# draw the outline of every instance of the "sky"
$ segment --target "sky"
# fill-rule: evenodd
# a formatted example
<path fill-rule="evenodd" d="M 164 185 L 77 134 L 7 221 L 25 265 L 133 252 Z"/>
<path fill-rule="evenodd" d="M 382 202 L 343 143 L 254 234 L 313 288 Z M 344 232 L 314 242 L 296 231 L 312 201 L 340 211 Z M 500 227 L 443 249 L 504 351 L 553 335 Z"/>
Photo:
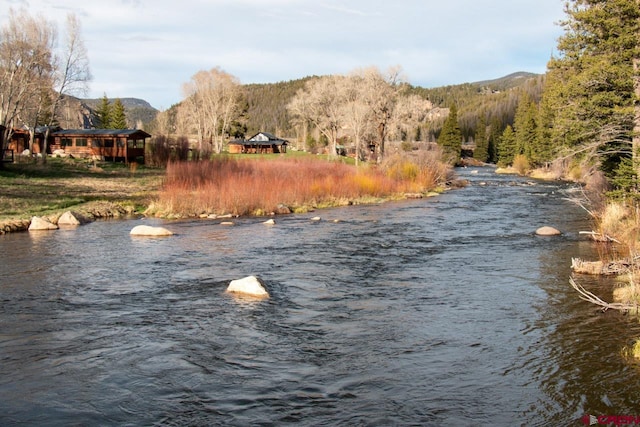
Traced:
<path fill-rule="evenodd" d="M 236 77 L 242 83 L 272 83 L 297 79 L 313 75 L 345 74 L 360 68 L 374 66 L 382 70 L 399 65 L 407 81 L 413 85 L 427 88 L 493 79 L 519 71 L 543 73 L 563 30 L 557 23 L 565 17 L 561 0 L 0 0 L 0 25 L 5 26 L 8 8 L 24 9 L 33 16 L 41 15 L 56 25 L 62 39 L 67 13 L 74 13 L 82 24 L 82 37 L 88 52 L 92 77 L 87 97 L 142 98 L 158 109 L 166 109 L 183 99 L 182 87 L 196 72 L 217 67 Z"/>

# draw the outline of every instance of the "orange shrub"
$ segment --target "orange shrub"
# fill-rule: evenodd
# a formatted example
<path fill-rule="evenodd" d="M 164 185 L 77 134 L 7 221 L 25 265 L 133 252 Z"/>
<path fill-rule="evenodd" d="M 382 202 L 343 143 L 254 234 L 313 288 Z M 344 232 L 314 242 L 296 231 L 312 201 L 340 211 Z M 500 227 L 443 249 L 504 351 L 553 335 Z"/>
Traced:
<path fill-rule="evenodd" d="M 408 191 L 425 191 L 434 187 L 433 182 L 423 176 L 425 172 L 418 166 L 408 164 L 400 168 L 400 176 L 393 177 L 376 167 L 357 168 L 346 164 L 321 160 L 296 158 L 261 161 L 223 157 L 217 157 L 211 160 L 188 162 L 170 162 L 167 166 L 166 177 L 158 199 L 149 209 L 149 213 L 161 215 L 176 214 L 187 216 L 202 214 L 230 214 L 241 215 L 273 212 L 282 204 L 292 208 L 369 197 L 384 197 Z M 428 182 L 427 188 L 421 185 Z"/>

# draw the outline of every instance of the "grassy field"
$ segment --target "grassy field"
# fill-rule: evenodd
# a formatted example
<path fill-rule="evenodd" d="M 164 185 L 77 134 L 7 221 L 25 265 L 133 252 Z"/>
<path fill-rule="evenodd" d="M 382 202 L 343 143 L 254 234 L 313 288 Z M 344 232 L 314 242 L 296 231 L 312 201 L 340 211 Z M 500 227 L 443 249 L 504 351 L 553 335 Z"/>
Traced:
<path fill-rule="evenodd" d="M 165 173 L 164 169 L 129 166 L 119 163 L 100 162 L 96 163 L 70 159 L 50 158 L 45 165 L 32 162 L 4 164 L 0 172 L 0 221 L 27 219 L 33 216 L 43 216 L 55 214 L 65 210 L 90 210 L 95 204 L 107 202 L 118 204 L 130 211 L 143 211 L 157 195 Z"/>

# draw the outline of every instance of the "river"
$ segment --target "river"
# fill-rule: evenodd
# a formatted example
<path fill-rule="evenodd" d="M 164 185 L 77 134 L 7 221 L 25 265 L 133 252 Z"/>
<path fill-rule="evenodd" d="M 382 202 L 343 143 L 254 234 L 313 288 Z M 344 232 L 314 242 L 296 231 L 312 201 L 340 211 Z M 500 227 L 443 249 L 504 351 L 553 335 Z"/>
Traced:
<path fill-rule="evenodd" d="M 614 311 L 603 312 L 579 299 L 569 284 L 571 257 L 597 258 L 597 248 L 578 233 L 592 228 L 584 211 L 564 198 L 571 185 L 494 174 L 491 168 L 466 168 L 458 171 L 471 185 L 433 198 L 322 210 L 307 214 L 277 216 L 275 226 L 265 226 L 261 218 L 237 218 L 233 227 L 209 220 L 164 221 L 149 219 L 98 221 L 74 229 L 0 235 L 0 425 L 11 425 L 226 425 L 378 426 L 395 425 L 581 425 L 583 415 L 640 415 L 640 367 L 621 356 L 621 348 L 640 336 L 638 321 Z M 254 274 L 265 281 L 272 298 L 258 302 L 224 293 L 228 281 Z M 161 225 L 177 233 L 170 238 L 132 238 L 128 232 L 137 224 Z M 578 281 L 606 300 L 611 300 L 611 279 L 580 277 Z M 542 225 L 552 225 L 564 233 L 558 237 L 538 237 L 533 232 Z"/>

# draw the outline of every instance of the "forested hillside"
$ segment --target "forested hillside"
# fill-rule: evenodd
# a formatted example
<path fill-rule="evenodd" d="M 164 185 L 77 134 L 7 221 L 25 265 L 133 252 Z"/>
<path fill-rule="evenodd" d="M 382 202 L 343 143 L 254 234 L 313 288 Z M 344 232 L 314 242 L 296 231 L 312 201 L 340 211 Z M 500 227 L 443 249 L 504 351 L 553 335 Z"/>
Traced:
<path fill-rule="evenodd" d="M 520 95 L 525 92 L 535 99 L 540 99 L 544 77 L 533 73 L 519 72 L 493 80 L 431 88 L 407 85 L 405 93 L 417 95 L 432 102 L 435 107 L 448 108 L 452 103 L 457 105 L 460 126 L 466 140 L 472 139 L 474 134 L 478 117 L 483 112 L 487 123 L 497 122 L 500 133 L 508 124 L 512 124 Z M 292 131 L 291 123 L 286 107 L 298 90 L 303 88 L 307 81 L 317 77 L 306 77 L 301 79 L 270 84 L 252 84 L 242 86 L 247 108 L 246 117 L 247 134 L 251 135 L 261 130 L 277 134 L 290 135 Z M 427 130 L 437 134 L 442 124 L 442 119 L 432 123 L 425 124 Z"/>

